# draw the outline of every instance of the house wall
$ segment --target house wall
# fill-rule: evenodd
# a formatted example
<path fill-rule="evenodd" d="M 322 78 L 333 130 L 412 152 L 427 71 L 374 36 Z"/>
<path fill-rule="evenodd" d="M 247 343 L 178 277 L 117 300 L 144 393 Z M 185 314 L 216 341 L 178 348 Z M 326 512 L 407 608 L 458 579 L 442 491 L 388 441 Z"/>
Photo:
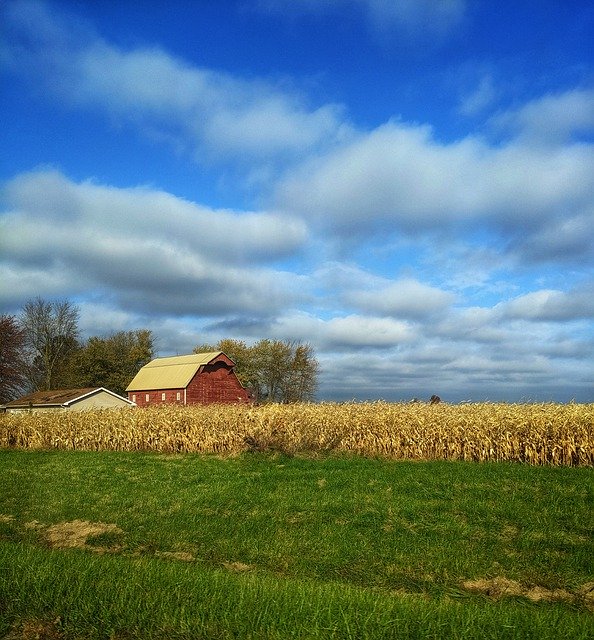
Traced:
<path fill-rule="evenodd" d="M 123 401 L 104 391 L 100 391 L 84 398 L 71 404 L 68 408 L 74 411 L 81 410 L 105 408 L 129 408 L 131 405 Z"/>
<path fill-rule="evenodd" d="M 48 406 L 44 406 L 8 407 L 4 410 L 8 413 L 31 412 L 38 413 L 45 412 L 60 411 L 64 409 L 62 406 L 56 405 L 52 405 Z"/>
<path fill-rule="evenodd" d="M 67 406 L 57 405 L 35 405 L 20 407 L 7 407 L 6 411 L 11 413 L 27 411 L 36 413 L 58 411 L 78 411 L 95 409 L 128 408 L 132 406 L 108 393 L 102 391 L 74 402 Z"/>

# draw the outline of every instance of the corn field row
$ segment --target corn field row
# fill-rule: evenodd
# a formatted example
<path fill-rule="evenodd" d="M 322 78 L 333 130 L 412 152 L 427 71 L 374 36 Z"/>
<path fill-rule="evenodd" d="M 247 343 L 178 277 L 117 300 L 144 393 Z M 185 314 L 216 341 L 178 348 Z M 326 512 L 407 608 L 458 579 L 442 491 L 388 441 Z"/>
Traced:
<path fill-rule="evenodd" d="M 428 460 L 514 461 L 538 465 L 594 465 L 594 404 L 490 404 L 436 405 L 369 402 L 370 403 L 270 405 L 255 407 L 220 405 L 91 411 L 83 412 L 8 413 L 0 415 L 0 448 L 89 450 L 98 451 L 149 451 L 165 453 L 195 452 L 233 455 L 247 451 L 277 451 L 292 455 L 308 455 L 331 452 L 392 459 Z"/>

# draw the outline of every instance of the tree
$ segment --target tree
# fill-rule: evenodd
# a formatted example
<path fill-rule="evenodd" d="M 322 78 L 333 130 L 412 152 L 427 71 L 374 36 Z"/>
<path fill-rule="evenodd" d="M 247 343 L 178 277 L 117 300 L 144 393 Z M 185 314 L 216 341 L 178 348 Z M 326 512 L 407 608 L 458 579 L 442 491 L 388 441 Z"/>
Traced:
<path fill-rule="evenodd" d="M 32 390 L 46 390 L 59 388 L 70 372 L 69 361 L 79 347 L 78 338 L 78 308 L 67 301 L 46 302 L 39 297 L 25 304 L 19 321 L 24 332 L 27 351 L 27 368 L 26 375 L 29 386 Z"/>
<path fill-rule="evenodd" d="M 140 368 L 152 360 L 154 356 L 154 341 L 150 330 L 143 329 L 139 330 L 118 332 L 106 338 L 91 337 L 77 354 L 75 367 L 77 386 L 103 386 L 121 395 L 125 395 L 126 388 Z"/>
<path fill-rule="evenodd" d="M 5 403 L 21 395 L 26 383 L 24 354 L 25 350 L 25 335 L 23 330 L 18 324 L 17 317 L 8 315 L 0 315 L 0 403 Z"/>
<path fill-rule="evenodd" d="M 316 359 L 311 344 L 291 343 L 291 357 L 289 369 L 289 373 L 283 382 L 282 389 L 283 397 L 285 402 L 293 402 L 313 399 L 317 388 L 317 378 L 319 370 L 319 365 Z"/>
<path fill-rule="evenodd" d="M 319 367 L 312 346 L 295 341 L 263 339 L 251 346 L 247 346 L 245 342 L 231 339 L 223 339 L 215 346 L 203 344 L 196 347 L 194 353 L 213 351 L 223 351 L 236 363 L 235 372 L 242 384 L 253 391 L 257 399 L 272 402 L 294 402 L 312 400 L 316 392 Z"/>

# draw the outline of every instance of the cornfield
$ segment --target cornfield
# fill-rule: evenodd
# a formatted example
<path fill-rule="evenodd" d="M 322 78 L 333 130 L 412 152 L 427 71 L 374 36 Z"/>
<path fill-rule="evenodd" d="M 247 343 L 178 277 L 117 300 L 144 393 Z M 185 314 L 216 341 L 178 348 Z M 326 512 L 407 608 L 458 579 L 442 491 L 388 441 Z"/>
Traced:
<path fill-rule="evenodd" d="M 221 405 L 183 407 L 165 406 L 154 408 L 78 412 L 8 413 L 0 415 L 0 448 L 141 451 L 168 453 L 193 452 L 233 455 L 246 451 L 277 451 L 292 455 L 312 455 L 330 452 L 391 459 L 428 460 L 513 461 L 539 465 L 594 465 L 594 404 L 437 404 L 369 402 L 278 405 L 267 405 L 254 407 Z"/>

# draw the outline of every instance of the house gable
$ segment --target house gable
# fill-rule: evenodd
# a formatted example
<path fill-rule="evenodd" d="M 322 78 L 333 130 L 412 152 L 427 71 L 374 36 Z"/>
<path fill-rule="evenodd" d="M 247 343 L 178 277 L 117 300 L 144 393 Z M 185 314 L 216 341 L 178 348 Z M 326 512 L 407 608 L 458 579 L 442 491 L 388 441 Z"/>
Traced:
<path fill-rule="evenodd" d="M 59 390 L 53 390 L 36 392 L 12 401 L 6 404 L 5 408 L 8 412 L 28 410 L 40 411 L 69 409 L 74 410 L 79 410 L 99 408 L 117 408 L 133 406 L 133 402 L 103 387 L 92 387 L 88 388 Z"/>

